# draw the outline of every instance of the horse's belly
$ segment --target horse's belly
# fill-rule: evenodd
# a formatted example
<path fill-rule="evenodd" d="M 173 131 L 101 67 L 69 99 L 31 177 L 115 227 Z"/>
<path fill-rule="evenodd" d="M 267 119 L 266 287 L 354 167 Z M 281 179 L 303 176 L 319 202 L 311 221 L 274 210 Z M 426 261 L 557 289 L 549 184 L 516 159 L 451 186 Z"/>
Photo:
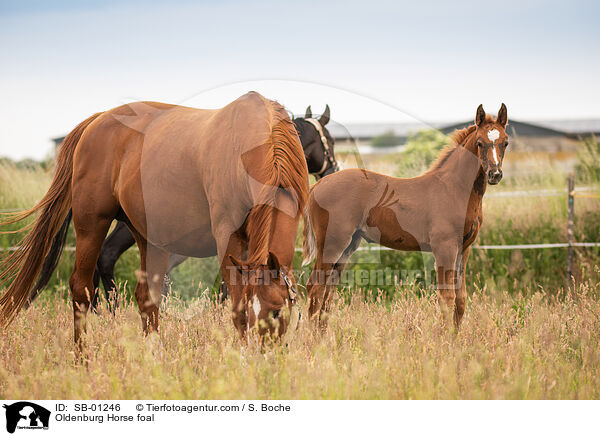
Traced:
<path fill-rule="evenodd" d="M 162 248 L 169 252 L 189 256 L 199 257 L 212 256 L 216 251 L 216 244 L 211 229 L 211 223 L 209 209 L 200 210 L 188 204 L 186 208 L 183 204 L 178 207 L 161 209 L 147 208 L 146 212 L 147 226 L 147 239 L 154 245 Z"/>
<path fill-rule="evenodd" d="M 364 230 L 367 239 L 387 247 L 398 250 L 409 251 L 429 251 L 430 247 L 425 224 L 426 221 L 422 218 L 416 218 L 411 214 L 407 214 L 390 207 L 374 207 L 370 212 Z"/>
<path fill-rule="evenodd" d="M 202 230 L 199 229 L 186 234 L 183 238 L 169 243 L 163 246 L 166 251 L 190 257 L 208 257 L 217 255 L 217 251 L 216 242 L 210 231 Z"/>
<path fill-rule="evenodd" d="M 418 232 L 414 234 L 397 225 L 385 229 L 382 231 L 379 229 L 368 229 L 366 233 L 367 239 L 379 244 L 396 250 L 409 251 L 430 251 L 429 243 Z"/>

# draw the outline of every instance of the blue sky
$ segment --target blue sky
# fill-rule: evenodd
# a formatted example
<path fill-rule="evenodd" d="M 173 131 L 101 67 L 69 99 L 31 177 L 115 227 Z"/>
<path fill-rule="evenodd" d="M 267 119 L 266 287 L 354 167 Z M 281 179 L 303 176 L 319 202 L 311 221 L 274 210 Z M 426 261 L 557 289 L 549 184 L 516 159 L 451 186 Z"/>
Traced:
<path fill-rule="evenodd" d="M 600 7 L 593 2 L 506 1 L 430 2 L 392 2 L 228 1 L 155 3 L 138 1 L 30 1 L 0 2 L 0 129 L 0 155 L 42 158 L 50 149 L 49 137 L 66 133 L 89 114 L 138 99 L 163 101 L 201 107 L 217 107 L 252 88 L 284 104 L 298 114 L 310 103 L 316 111 L 329 102 L 334 120 L 341 122 L 376 121 L 450 121 L 472 118 L 479 102 L 494 113 L 503 101 L 509 106 L 509 118 L 530 119 L 599 118 L 600 87 L 598 83 L 600 30 L 598 24 Z"/>

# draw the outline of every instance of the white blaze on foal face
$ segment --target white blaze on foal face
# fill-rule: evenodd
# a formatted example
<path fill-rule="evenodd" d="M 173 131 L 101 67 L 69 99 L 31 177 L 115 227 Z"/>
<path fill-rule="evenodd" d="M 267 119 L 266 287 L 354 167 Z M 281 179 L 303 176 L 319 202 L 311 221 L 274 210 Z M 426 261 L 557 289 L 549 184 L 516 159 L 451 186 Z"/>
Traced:
<path fill-rule="evenodd" d="M 500 134 L 498 130 L 496 129 L 491 129 L 493 130 L 489 130 L 487 135 L 489 140 L 493 143 L 500 137 Z"/>
<path fill-rule="evenodd" d="M 489 130 L 487 135 L 492 144 L 492 149 L 494 161 L 495 164 L 499 164 L 498 156 L 497 154 L 495 141 L 500 137 L 500 132 L 496 129 L 491 129 L 493 130 Z"/>

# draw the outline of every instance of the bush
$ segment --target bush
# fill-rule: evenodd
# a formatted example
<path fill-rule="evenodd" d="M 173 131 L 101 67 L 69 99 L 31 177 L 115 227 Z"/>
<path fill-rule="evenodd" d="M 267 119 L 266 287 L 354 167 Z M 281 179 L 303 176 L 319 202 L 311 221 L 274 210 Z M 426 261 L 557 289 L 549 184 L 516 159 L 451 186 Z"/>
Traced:
<path fill-rule="evenodd" d="M 396 175 L 400 177 L 413 177 L 419 175 L 429 168 L 432 162 L 434 162 L 442 148 L 450 141 L 448 137 L 439 131 L 435 130 L 423 130 L 410 137 L 406 145 L 405 151 L 399 154 L 397 161 L 397 171 Z"/>
<path fill-rule="evenodd" d="M 582 182 L 587 183 L 591 183 L 600 182 L 600 141 L 597 140 L 595 136 L 591 136 L 582 140 L 579 148 L 578 149 L 578 162 L 576 169 L 577 179 Z"/>
<path fill-rule="evenodd" d="M 373 147 L 390 147 L 400 145 L 401 141 L 400 137 L 396 136 L 393 130 L 388 130 L 382 134 L 377 136 L 373 138 L 370 145 Z"/>

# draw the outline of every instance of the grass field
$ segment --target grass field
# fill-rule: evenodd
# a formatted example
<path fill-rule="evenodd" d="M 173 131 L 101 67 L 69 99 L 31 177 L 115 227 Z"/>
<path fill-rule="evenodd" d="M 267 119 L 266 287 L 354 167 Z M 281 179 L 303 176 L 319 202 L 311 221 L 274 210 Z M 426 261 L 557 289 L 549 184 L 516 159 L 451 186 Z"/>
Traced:
<path fill-rule="evenodd" d="M 72 266 L 73 252 L 65 252 L 48 290 L 7 329 L 0 332 L 0 398 L 92 398 L 97 399 L 178 398 L 215 399 L 252 398 L 276 399 L 299 398 L 374 399 L 409 398 L 448 399 L 462 398 L 549 399 L 600 398 L 600 302 L 598 249 L 578 250 L 576 288 L 564 291 L 565 250 L 474 251 L 469 262 L 467 281 L 469 299 L 462 331 L 456 336 L 443 330 L 434 293 L 407 283 L 365 288 L 347 287 L 339 289 L 327 331 L 321 334 L 304 321 L 285 347 L 276 347 L 261 353 L 256 343 L 241 345 L 233 329 L 228 305 L 216 305 L 209 289 L 217 260 L 190 260 L 173 273 L 173 297 L 165 303 L 159 336 L 143 337 L 138 313 L 130 298 L 139 264 L 137 250 L 130 250 L 117 265 L 117 280 L 122 288 L 120 308 L 114 317 L 102 306 L 98 315 L 90 315 L 87 341 L 88 365 L 74 365 L 72 338 L 72 309 L 66 285 Z M 504 244 L 566 241 L 566 197 L 489 198 L 484 201 L 485 222 L 477 242 L 481 244 Z M 0 165 L 0 209 L 22 209 L 30 206 L 45 193 L 52 175 L 49 170 Z M 431 255 L 383 252 L 374 257 L 372 253 L 358 253 L 351 268 L 369 270 L 378 268 L 425 269 L 432 265 Z M 582 200 L 576 204 L 576 240 L 597 241 L 600 234 L 600 201 Z M 508 179 L 489 191 L 564 188 L 565 176 L 551 172 L 542 176 Z M 0 234 L 0 248 L 18 244 L 18 234 Z M 66 245 L 74 245 L 74 236 L 70 234 Z"/>
<path fill-rule="evenodd" d="M 216 306 L 206 298 L 188 302 L 172 301 L 166 304 L 159 337 L 143 338 L 137 309 L 127 303 L 114 317 L 106 312 L 89 316 L 88 367 L 74 365 L 71 308 L 59 295 L 47 297 L 18 318 L 9 330 L 0 334 L 0 398 L 73 399 L 246 399 L 458 399 L 600 399 L 600 303 L 597 289 L 583 287 L 575 293 L 556 298 L 540 293 L 515 297 L 475 292 L 469 300 L 465 322 L 458 337 L 441 329 L 437 303 L 433 297 L 417 297 L 409 291 L 387 305 L 376 302 L 368 303 L 356 296 L 347 304 L 337 300 L 326 333 L 320 334 L 303 321 L 287 347 L 276 347 L 261 354 L 258 345 L 241 346 L 232 328 L 228 307 Z"/>

